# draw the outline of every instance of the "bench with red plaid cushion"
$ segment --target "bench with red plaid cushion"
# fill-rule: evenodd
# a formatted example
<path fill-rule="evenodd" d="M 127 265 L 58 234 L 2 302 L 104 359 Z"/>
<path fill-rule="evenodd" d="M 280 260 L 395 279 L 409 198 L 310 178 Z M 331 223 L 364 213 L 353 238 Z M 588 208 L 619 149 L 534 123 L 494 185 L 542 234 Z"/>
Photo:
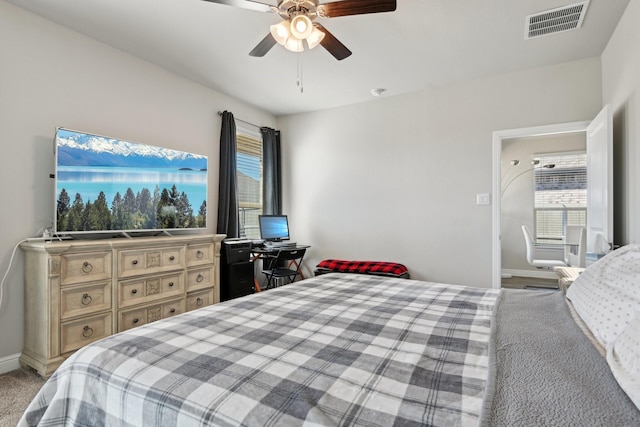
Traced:
<path fill-rule="evenodd" d="M 333 272 L 352 273 L 396 277 L 405 278 L 409 278 L 409 274 L 406 266 L 398 263 L 374 261 L 352 261 L 328 259 L 320 262 L 316 267 L 314 272 L 316 276 L 322 274 Z"/>

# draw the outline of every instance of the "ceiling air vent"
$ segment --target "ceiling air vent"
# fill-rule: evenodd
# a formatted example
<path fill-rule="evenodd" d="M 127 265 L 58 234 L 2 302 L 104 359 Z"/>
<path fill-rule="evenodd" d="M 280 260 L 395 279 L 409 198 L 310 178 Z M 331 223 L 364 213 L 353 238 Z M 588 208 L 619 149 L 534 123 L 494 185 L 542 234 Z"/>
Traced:
<path fill-rule="evenodd" d="M 582 2 L 550 10 L 530 15 L 526 17 L 525 39 L 529 39 L 562 32 L 573 30 L 581 27 L 587 8 L 589 4 L 589 0 Z"/>

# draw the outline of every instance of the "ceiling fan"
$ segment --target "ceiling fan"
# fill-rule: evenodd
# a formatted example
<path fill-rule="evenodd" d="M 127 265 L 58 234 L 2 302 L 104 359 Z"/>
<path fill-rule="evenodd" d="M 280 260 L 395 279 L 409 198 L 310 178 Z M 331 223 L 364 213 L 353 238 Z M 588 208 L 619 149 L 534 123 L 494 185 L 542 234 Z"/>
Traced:
<path fill-rule="evenodd" d="M 346 59 L 352 52 L 325 28 L 317 22 L 312 22 L 317 18 L 330 18 L 354 15 L 396 11 L 396 0 L 343 0 L 320 4 L 318 0 L 278 0 L 277 6 L 251 0 L 203 0 L 215 3 L 259 11 L 279 14 L 285 20 L 278 24 L 272 25 L 269 34 L 248 54 L 255 57 L 263 57 L 277 42 L 293 52 L 302 52 L 304 49 L 303 40 L 311 50 L 319 44 L 338 60 Z"/>

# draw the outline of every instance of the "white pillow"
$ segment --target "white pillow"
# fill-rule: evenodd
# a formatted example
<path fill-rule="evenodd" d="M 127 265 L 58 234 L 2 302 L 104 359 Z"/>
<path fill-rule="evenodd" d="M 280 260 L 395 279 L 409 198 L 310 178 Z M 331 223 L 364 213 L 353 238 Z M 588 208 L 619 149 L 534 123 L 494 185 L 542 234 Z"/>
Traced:
<path fill-rule="evenodd" d="M 572 284 L 567 293 L 567 298 L 570 299 L 576 311 L 591 331 L 596 339 L 603 347 L 608 348 L 631 321 L 640 309 L 640 245 L 635 244 L 625 246 L 610 253 L 585 269 Z"/>
<path fill-rule="evenodd" d="M 627 394 L 636 406 L 640 409 L 640 314 L 636 313 L 634 318 L 621 333 L 607 350 L 606 358 L 609 365 L 614 376 L 621 387 Z"/>

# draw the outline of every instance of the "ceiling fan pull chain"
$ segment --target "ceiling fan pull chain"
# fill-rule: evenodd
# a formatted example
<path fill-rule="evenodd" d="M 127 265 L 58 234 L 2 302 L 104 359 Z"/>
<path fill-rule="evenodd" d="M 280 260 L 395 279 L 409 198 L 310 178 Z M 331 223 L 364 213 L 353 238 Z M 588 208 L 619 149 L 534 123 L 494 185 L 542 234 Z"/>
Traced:
<path fill-rule="evenodd" d="M 301 51 L 298 55 L 297 62 L 297 85 L 300 89 L 300 93 L 303 93 L 303 74 L 302 57 L 302 53 Z"/>
<path fill-rule="evenodd" d="M 297 74 L 296 77 L 296 84 L 299 88 L 300 86 L 300 56 L 299 53 L 296 59 L 297 60 L 296 67 Z"/>

